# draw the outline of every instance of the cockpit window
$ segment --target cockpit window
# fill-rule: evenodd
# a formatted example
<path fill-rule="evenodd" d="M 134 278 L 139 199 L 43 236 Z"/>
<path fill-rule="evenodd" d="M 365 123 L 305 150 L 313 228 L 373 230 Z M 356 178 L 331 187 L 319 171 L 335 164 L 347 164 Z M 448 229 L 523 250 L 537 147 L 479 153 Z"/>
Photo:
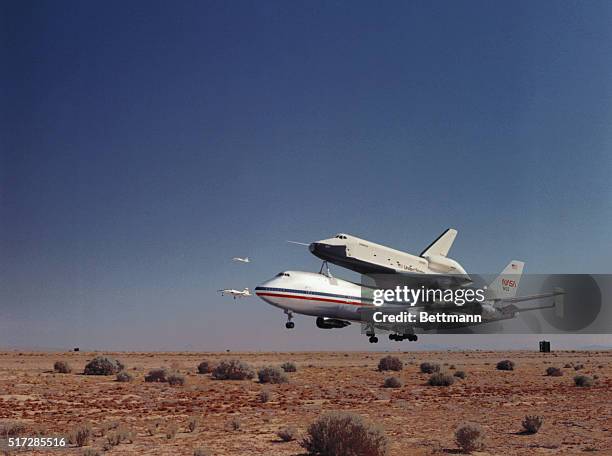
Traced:
<path fill-rule="evenodd" d="M 276 277 L 290 277 L 290 274 L 289 274 L 285 272 L 281 272 L 277 274 Z"/>
<path fill-rule="evenodd" d="M 343 234 L 338 234 L 334 237 L 336 238 L 341 239 L 347 239 L 347 236 Z"/>

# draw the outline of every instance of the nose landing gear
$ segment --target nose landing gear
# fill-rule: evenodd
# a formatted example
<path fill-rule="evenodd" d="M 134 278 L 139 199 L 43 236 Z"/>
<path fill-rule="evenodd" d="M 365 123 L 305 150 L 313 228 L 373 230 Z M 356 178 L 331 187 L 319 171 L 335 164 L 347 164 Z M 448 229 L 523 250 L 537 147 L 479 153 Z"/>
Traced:
<path fill-rule="evenodd" d="M 376 343 L 378 342 L 378 338 L 374 335 L 373 335 L 369 337 L 369 342 L 372 343 Z"/>
<path fill-rule="evenodd" d="M 289 329 L 293 329 L 295 325 L 294 322 L 291 321 L 293 317 L 292 311 L 286 310 L 284 312 L 287 316 L 288 320 L 285 325 L 286 328 Z"/>

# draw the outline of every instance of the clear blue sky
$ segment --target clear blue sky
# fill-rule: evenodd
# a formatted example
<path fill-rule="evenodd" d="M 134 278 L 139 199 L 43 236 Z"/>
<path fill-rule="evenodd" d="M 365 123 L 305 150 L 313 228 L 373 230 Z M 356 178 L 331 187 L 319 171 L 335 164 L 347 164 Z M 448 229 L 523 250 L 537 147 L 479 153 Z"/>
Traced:
<path fill-rule="evenodd" d="M 309 242 L 343 231 L 417 253 L 449 225 L 460 231 L 452 253 L 469 271 L 497 272 L 511 259 L 526 260 L 528 272 L 608 272 L 612 251 L 612 3 L 605 1 L 573 2 L 238 2 L 67 2 L 2 2 L 0 181 L 0 346 L 75 346 L 124 349 L 368 348 L 367 341 L 354 328 L 331 333 L 316 330 L 310 317 L 298 318 L 293 337 L 285 332 L 282 313 L 255 298 L 236 302 L 218 297 L 216 288 L 254 286 L 283 269 L 318 270 L 319 262 L 304 249 L 283 243 L 287 238 Z M 229 259 L 236 255 L 253 257 L 251 265 L 235 265 Z"/>

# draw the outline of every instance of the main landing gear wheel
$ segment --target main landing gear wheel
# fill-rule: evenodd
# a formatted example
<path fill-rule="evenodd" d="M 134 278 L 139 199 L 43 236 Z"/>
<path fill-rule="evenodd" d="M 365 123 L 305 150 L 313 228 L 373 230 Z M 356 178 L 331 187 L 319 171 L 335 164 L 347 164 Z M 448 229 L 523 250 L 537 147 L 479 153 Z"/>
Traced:
<path fill-rule="evenodd" d="M 402 340 L 407 339 L 410 341 L 417 341 L 418 339 L 417 335 L 411 334 L 390 334 L 388 339 L 395 341 L 404 341 Z"/>
<path fill-rule="evenodd" d="M 289 321 L 289 323 L 288 321 L 285 325 L 285 327 L 288 329 L 293 329 L 295 325 L 294 322 Z"/>
<path fill-rule="evenodd" d="M 376 343 L 378 342 L 378 338 L 375 336 L 370 336 L 369 338 L 369 342 L 372 343 Z"/>

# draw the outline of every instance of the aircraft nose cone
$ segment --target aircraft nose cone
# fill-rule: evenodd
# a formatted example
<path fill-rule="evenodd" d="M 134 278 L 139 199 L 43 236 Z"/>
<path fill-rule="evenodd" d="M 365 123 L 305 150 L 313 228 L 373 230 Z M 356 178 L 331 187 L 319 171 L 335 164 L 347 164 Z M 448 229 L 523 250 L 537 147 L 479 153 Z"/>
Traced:
<path fill-rule="evenodd" d="M 316 243 L 311 243 L 309 246 L 309 251 L 312 253 L 314 253 L 316 249 Z"/>

